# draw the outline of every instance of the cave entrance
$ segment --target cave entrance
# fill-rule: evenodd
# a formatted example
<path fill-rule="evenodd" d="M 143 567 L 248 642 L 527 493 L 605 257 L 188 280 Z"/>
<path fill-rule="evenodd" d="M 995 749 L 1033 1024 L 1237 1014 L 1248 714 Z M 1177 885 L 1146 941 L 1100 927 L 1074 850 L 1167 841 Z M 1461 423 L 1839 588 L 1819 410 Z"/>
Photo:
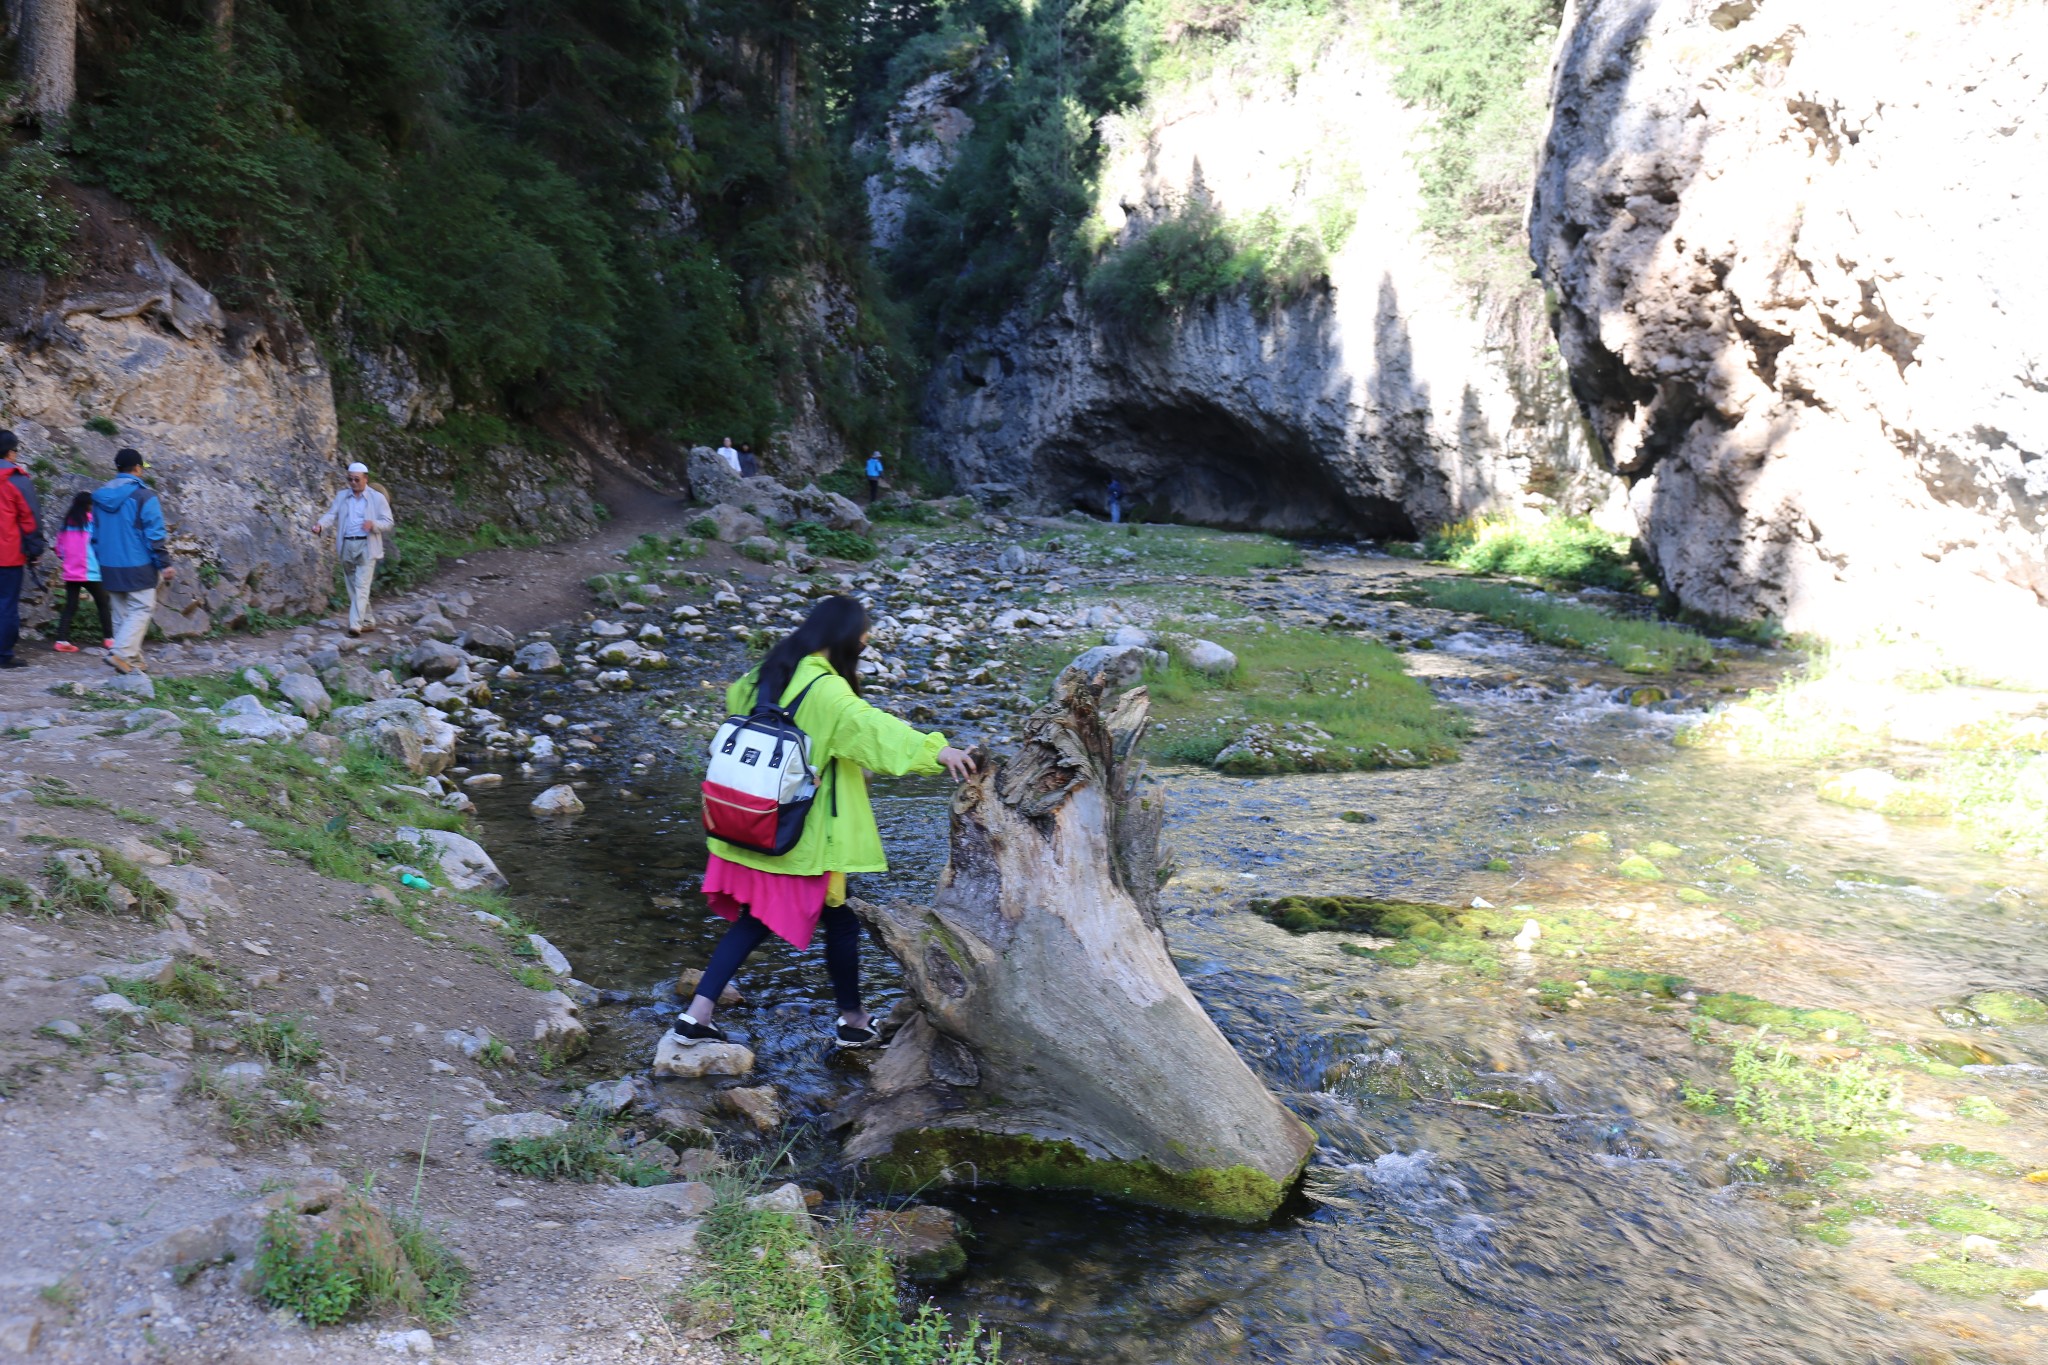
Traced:
<path fill-rule="evenodd" d="M 1304 432 L 1284 426 L 1256 427 L 1208 400 L 1193 397 L 1183 404 L 1111 408 L 1079 414 L 1064 439 L 1041 448 L 1036 465 L 1048 485 L 1041 490 L 1049 501 L 1106 516 L 1108 480 L 1119 479 L 1128 513 L 1157 521 L 1175 521 L 1232 530 L 1257 530 L 1297 536 L 1336 535 L 1377 539 L 1414 540 L 1417 528 L 1400 503 L 1366 488 L 1348 487 L 1317 454 Z"/>

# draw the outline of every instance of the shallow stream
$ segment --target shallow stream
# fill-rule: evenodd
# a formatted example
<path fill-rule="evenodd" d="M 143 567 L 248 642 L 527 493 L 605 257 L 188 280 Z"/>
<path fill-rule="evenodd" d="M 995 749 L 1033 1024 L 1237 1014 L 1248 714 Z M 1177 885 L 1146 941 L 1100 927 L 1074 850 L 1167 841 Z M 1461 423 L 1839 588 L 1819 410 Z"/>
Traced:
<path fill-rule="evenodd" d="M 944 1307 L 1001 1329 L 1008 1359 L 1035 1362 L 1876 1362 L 2048 1360 L 2048 1333 L 1999 1302 L 1937 1298 L 1898 1277 L 1898 1265 L 1940 1249 L 1927 1227 L 1877 1217 L 1845 1247 L 1799 1235 L 1803 1205 L 1775 1155 L 1762 1160 L 1731 1119 L 1688 1112 L 1680 1084 L 1711 1081 L 1727 1050 L 1704 1037 L 1682 1000 L 1572 986 L 1590 961 L 1685 977 L 1693 989 L 1856 1013 L 1878 1040 L 1985 1048 L 1966 1081 L 2012 1116 L 2000 1139 L 2026 1169 L 2048 1166 L 2048 1027 L 1955 1032 L 1935 1011 L 1978 990 L 2048 985 L 2048 876 L 1977 852 L 1945 825 L 1903 823 L 1818 802 L 1810 768 L 1734 761 L 1670 742 L 1683 715 L 1615 702 L 1626 676 L 1507 631 L 1372 597 L 1408 570 L 1389 561 L 1333 556 L 1248 605 L 1277 618 L 1340 604 L 1375 626 L 1397 619 L 1438 644 L 1410 664 L 1478 725 L 1461 762 L 1424 770 L 1239 780 L 1192 768 L 1164 771 L 1176 873 L 1166 889 L 1167 932 L 1188 983 L 1250 1063 L 1320 1136 L 1303 1192 L 1268 1226 L 1241 1228 L 1055 1194 L 949 1191 L 975 1230 L 968 1272 L 937 1295 Z M 693 891 L 704 853 L 675 749 L 702 739 L 659 726 L 644 696 L 579 694 L 554 684 L 506 708 L 526 723 L 546 709 L 613 724 L 586 771 L 588 814 L 566 827 L 535 822 L 525 803 L 558 773 L 513 777 L 484 803 L 481 835 L 513 882 L 515 908 L 564 949 L 591 985 L 641 993 L 706 957 L 721 928 Z M 1341 951 L 1357 934 L 1290 935 L 1245 909 L 1246 899 L 1299 892 L 1494 906 L 1543 923 L 1539 944 L 1486 970 L 1431 960 L 1403 969 Z M 828 1048 L 829 997 L 819 959 L 770 946 L 740 978 L 750 1003 L 724 1017 L 800 1121 L 818 1120 L 859 1083 L 865 1061 Z M 855 888 L 872 899 L 921 896 L 943 863 L 947 789 L 935 780 L 878 783 L 877 806 L 894 869 Z M 1939 1094 L 1914 1092 L 1897 1146 L 1977 1139 Z M 660 1013 L 647 1004 L 610 1011 L 599 1055 L 643 1066 Z M 1946 1178 L 1872 1153 L 1864 1190 L 1901 1208 Z M 897 996 L 894 967 L 872 946 L 865 959 L 877 1011 Z M 1616 875 L 1627 852 L 1665 843 L 1658 882 Z M 1782 661 L 1748 655 L 1721 688 L 1764 682 Z"/>

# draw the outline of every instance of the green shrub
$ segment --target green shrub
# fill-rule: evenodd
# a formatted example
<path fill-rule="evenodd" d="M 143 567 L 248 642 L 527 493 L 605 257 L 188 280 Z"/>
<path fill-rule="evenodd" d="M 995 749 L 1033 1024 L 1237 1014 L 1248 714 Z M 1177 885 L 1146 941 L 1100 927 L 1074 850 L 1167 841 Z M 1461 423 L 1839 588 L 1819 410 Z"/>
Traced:
<path fill-rule="evenodd" d="M 1562 0 L 1406 0 L 1389 29 L 1397 93 L 1432 110 L 1436 116 L 1421 163 L 1426 225 L 1460 258 L 1471 283 L 1507 291 L 1528 289 L 1528 265 L 1522 219 L 1545 115 L 1541 83 L 1561 17 Z"/>
<path fill-rule="evenodd" d="M 822 556 L 859 561 L 871 560 L 877 554 L 877 548 L 872 540 L 855 532 L 831 528 L 812 522 L 797 522 L 789 528 L 791 534 L 804 540 L 811 553 Z"/>
<path fill-rule="evenodd" d="M 50 186 L 63 171 L 59 160 L 39 143 L 11 145 L 0 134 L 0 263 L 31 272 L 54 276 L 67 274 L 75 267 L 71 251 L 78 235 L 78 214 Z"/>
<path fill-rule="evenodd" d="M 615 1133 L 597 1116 L 584 1114 L 556 1134 L 526 1138 L 494 1140 L 488 1154 L 492 1162 L 513 1173 L 543 1179 L 588 1183 L 615 1180 L 638 1187 L 669 1183 L 674 1177 L 661 1167 L 637 1157 L 612 1150 Z"/>
<path fill-rule="evenodd" d="M 1628 537 L 1606 533 L 1584 518 L 1560 518 L 1532 524 L 1518 520 L 1466 520 L 1431 531 L 1422 542 L 1428 558 L 1451 563 L 1469 572 L 1511 575 L 1632 591 L 1642 587 L 1643 578 L 1631 559 Z"/>
<path fill-rule="evenodd" d="M 290 1311 L 312 1326 L 332 1326 L 358 1314 L 392 1309 L 437 1328 L 454 1321 L 472 1275 L 441 1237 L 415 1213 L 390 1216 L 356 1191 L 320 1212 L 320 1223 L 301 1228 L 296 1212 L 276 1209 L 265 1221 L 255 1272 L 255 1289 L 266 1305 Z"/>
<path fill-rule="evenodd" d="M 1327 282 L 1328 256 L 1317 228 L 1290 222 L 1269 210 L 1242 221 L 1230 221 L 1212 207 L 1195 203 L 1110 251 L 1090 269 L 1084 292 L 1095 312 L 1143 331 L 1194 305 L 1243 292 L 1261 309 L 1296 302 Z"/>

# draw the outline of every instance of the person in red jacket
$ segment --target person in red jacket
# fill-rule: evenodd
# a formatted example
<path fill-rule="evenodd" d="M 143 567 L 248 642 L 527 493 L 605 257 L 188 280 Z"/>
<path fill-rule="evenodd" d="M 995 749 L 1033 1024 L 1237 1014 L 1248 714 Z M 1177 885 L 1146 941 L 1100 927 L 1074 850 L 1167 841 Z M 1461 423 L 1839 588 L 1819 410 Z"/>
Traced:
<path fill-rule="evenodd" d="M 14 432 L 0 429 L 0 668 L 19 668 L 27 665 L 13 656 L 19 637 L 19 602 L 27 566 L 42 553 L 45 547 L 37 514 L 33 485 L 28 475 L 12 461 L 19 442 Z"/>

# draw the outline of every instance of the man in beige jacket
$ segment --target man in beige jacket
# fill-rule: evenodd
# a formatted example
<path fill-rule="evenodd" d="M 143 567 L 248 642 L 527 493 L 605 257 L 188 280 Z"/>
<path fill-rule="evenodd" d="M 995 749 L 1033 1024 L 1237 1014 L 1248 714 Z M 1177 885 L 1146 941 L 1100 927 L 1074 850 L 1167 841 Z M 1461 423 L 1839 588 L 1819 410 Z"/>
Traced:
<path fill-rule="evenodd" d="M 386 495 L 369 485 L 369 471 L 363 463 L 351 463 L 346 470 L 347 487 L 338 493 L 328 511 L 315 523 L 315 534 L 323 534 L 332 526 L 349 596 L 348 636 L 354 637 L 377 628 L 371 605 L 371 589 L 376 565 L 384 556 L 382 536 L 393 529 L 393 515 Z"/>

